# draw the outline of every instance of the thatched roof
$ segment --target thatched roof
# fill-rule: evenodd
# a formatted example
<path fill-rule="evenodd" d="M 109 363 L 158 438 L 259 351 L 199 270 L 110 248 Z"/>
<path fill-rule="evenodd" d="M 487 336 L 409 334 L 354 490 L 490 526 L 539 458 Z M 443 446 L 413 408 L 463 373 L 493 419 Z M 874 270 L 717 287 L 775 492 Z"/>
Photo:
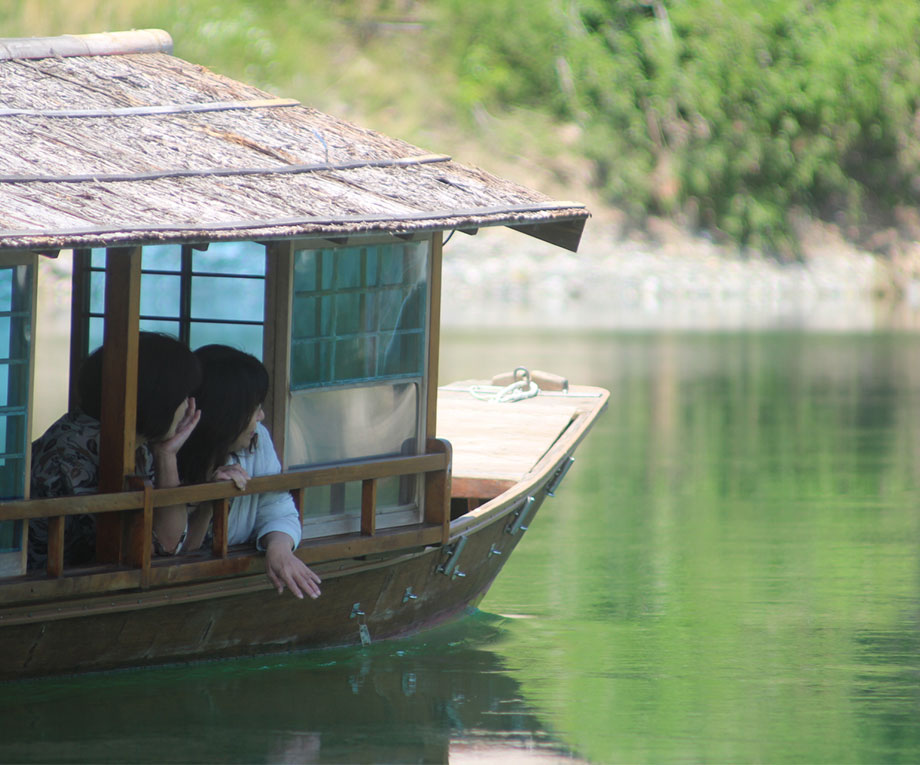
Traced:
<path fill-rule="evenodd" d="M 282 99 L 169 55 L 171 41 L 164 31 L 0 41 L 0 248 L 48 249 L 230 239 L 266 239 L 296 236 L 338 237 L 371 232 L 404 233 L 508 225 L 574 250 L 589 212 L 577 202 L 556 202 L 537 192 L 373 131 L 365 130 L 288 99 Z"/>

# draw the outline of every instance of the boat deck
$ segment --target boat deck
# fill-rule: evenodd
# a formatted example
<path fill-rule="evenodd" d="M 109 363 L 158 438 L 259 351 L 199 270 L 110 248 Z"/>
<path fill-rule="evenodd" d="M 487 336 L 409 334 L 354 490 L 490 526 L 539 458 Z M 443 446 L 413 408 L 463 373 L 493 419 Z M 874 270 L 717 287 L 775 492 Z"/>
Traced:
<path fill-rule="evenodd" d="M 486 384 L 481 381 L 462 381 L 439 388 L 437 431 L 439 437 L 448 440 L 453 446 L 452 478 L 455 482 L 467 479 L 517 483 L 530 472 L 580 413 L 605 406 L 606 397 L 600 389 L 583 386 L 572 386 L 568 392 L 542 391 L 536 397 L 508 403 L 480 400 L 471 393 L 472 386 Z"/>

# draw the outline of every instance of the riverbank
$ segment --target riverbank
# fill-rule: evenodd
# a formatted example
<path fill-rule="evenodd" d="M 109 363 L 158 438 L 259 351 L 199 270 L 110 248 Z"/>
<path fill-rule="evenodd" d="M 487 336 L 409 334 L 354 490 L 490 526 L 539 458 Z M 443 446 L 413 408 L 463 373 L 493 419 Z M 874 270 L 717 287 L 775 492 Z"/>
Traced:
<path fill-rule="evenodd" d="M 577 255 L 509 230 L 485 230 L 473 237 L 456 234 L 445 246 L 442 323 L 445 328 L 479 328 L 491 326 L 642 330 L 695 330 L 802 329 L 817 331 L 867 331 L 884 328 L 920 330 L 920 283 L 905 264 L 915 259 L 905 256 L 894 261 L 857 248 L 843 239 L 833 227 L 810 223 L 802 229 L 803 261 L 785 264 L 769 258 L 743 254 L 702 237 L 694 236 L 667 221 L 651 221 L 646 232 L 626 234 L 612 214 L 589 220 Z"/>

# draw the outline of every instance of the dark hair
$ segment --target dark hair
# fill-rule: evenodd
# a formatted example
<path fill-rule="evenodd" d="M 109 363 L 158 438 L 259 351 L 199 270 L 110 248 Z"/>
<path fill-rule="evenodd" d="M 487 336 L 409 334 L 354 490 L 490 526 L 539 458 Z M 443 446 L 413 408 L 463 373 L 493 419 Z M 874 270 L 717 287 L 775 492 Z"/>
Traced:
<path fill-rule="evenodd" d="M 208 481 L 214 469 L 226 463 L 231 447 L 245 429 L 255 411 L 264 401 L 268 391 L 269 375 L 261 361 L 252 355 L 226 345 L 208 345 L 194 351 L 201 364 L 203 377 L 200 386 L 194 394 L 201 413 L 200 421 L 178 454 L 179 473 L 183 482 L 196 483 Z"/>
<path fill-rule="evenodd" d="M 201 383 L 201 364 L 188 347 L 175 338 L 160 333 L 140 332 L 138 343 L 138 371 L 136 417 L 136 431 L 149 440 L 161 438 L 168 432 L 177 408 Z M 104 347 L 100 347 L 85 360 L 81 369 L 77 388 L 80 407 L 88 416 L 100 419 L 102 408 L 102 360 Z"/>

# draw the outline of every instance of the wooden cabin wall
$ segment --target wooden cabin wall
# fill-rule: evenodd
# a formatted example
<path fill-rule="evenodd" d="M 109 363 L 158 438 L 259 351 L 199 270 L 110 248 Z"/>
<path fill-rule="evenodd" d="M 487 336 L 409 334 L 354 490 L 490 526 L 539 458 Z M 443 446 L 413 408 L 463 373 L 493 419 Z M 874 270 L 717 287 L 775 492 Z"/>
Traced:
<path fill-rule="evenodd" d="M 288 391 L 290 375 L 290 341 L 292 306 L 293 241 L 280 241 L 267 244 L 265 292 L 265 310 L 263 334 L 263 362 L 270 373 L 270 386 L 263 409 L 265 413 L 265 423 L 271 434 L 275 449 L 284 468 L 287 413 Z"/>

